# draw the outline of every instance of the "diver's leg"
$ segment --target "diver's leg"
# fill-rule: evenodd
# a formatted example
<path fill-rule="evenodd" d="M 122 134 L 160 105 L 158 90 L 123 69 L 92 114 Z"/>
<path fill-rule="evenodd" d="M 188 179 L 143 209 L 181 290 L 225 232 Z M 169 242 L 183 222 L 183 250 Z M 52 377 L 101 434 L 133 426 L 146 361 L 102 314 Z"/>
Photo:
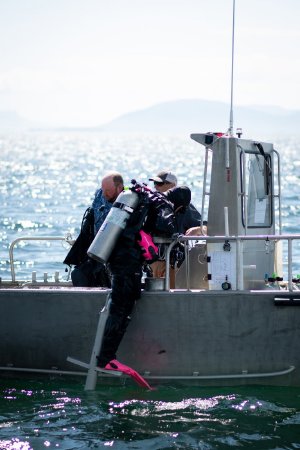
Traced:
<path fill-rule="evenodd" d="M 110 306 L 109 315 L 106 324 L 100 353 L 98 357 L 98 365 L 103 368 L 108 362 L 116 358 L 116 353 L 125 332 L 130 321 L 130 315 L 133 309 L 136 300 L 140 297 L 141 289 L 141 273 L 132 273 L 134 274 L 118 275 L 113 275 L 112 280 L 111 302 Z"/>

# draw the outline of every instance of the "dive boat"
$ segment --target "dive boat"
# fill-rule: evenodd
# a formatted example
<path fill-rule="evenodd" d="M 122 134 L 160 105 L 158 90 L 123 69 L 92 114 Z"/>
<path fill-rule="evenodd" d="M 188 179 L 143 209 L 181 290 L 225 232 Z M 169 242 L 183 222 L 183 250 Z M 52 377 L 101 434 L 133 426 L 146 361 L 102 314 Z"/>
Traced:
<path fill-rule="evenodd" d="M 191 138 L 203 146 L 205 153 L 205 165 L 203 177 L 202 218 L 207 210 L 207 236 L 177 236 L 168 242 L 166 279 L 146 278 L 141 298 L 137 303 L 131 322 L 118 351 L 119 360 L 133 367 L 152 384 L 181 382 L 199 385 L 259 384 L 300 386 L 300 296 L 298 279 L 294 278 L 293 243 L 300 239 L 300 234 L 283 235 L 281 229 L 280 156 L 271 143 L 252 141 L 227 133 L 192 134 Z M 35 278 L 26 283 L 15 279 L 13 250 L 19 238 L 11 244 L 10 255 L 12 279 L 0 282 L 0 369 L 2 373 L 23 372 L 85 376 L 92 370 L 100 382 L 105 384 L 113 378 L 121 382 L 124 378 L 97 371 L 89 364 L 99 329 L 110 290 L 101 288 L 76 288 L 66 281 L 37 282 Z M 180 241 L 184 244 L 185 258 L 176 275 L 175 289 L 170 289 L 169 274 L 169 260 L 172 247 Z M 286 277 L 283 276 L 283 253 L 287 263 Z"/>

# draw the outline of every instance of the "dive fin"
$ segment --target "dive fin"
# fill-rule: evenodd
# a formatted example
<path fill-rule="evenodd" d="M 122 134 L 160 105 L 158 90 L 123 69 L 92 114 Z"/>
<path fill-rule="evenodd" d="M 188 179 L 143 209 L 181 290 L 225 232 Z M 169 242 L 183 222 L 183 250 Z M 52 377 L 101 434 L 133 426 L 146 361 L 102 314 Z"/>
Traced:
<path fill-rule="evenodd" d="M 125 365 L 114 359 L 115 360 L 111 360 L 105 367 L 105 370 L 110 370 L 119 371 L 130 376 L 138 385 L 147 389 L 152 390 L 151 386 L 148 383 L 140 374 L 130 367 Z"/>

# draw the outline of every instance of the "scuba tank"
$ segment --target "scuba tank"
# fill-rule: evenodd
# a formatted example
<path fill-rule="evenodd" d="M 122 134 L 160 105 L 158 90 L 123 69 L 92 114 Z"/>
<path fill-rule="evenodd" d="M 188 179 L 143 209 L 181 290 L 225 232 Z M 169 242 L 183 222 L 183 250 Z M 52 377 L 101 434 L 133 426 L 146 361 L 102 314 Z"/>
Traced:
<path fill-rule="evenodd" d="M 139 195 L 135 192 L 131 190 L 127 190 L 121 192 L 117 198 L 94 239 L 87 251 L 88 256 L 103 263 L 107 262 L 114 248 L 119 237 L 126 226 L 128 219 L 139 203 Z"/>

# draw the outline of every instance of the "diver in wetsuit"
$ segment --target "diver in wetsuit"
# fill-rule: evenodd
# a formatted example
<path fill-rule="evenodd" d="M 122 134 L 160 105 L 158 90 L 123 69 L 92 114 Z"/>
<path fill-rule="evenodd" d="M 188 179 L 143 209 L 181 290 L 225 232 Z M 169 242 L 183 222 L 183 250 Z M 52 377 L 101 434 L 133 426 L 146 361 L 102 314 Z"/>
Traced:
<path fill-rule="evenodd" d="M 125 332 L 130 321 L 130 316 L 136 301 L 140 298 L 141 292 L 141 280 L 143 259 L 142 250 L 138 242 L 138 237 L 141 227 L 145 232 L 162 236 L 171 237 L 176 230 L 176 220 L 174 215 L 173 204 L 167 200 L 165 196 L 137 184 L 130 188 L 139 194 L 139 202 L 137 207 L 131 215 L 124 230 L 119 238 L 109 259 L 109 268 L 112 275 L 112 282 L 111 301 L 100 352 L 98 356 L 98 366 L 107 369 L 118 369 L 118 361 L 116 361 L 116 353 Z"/>

